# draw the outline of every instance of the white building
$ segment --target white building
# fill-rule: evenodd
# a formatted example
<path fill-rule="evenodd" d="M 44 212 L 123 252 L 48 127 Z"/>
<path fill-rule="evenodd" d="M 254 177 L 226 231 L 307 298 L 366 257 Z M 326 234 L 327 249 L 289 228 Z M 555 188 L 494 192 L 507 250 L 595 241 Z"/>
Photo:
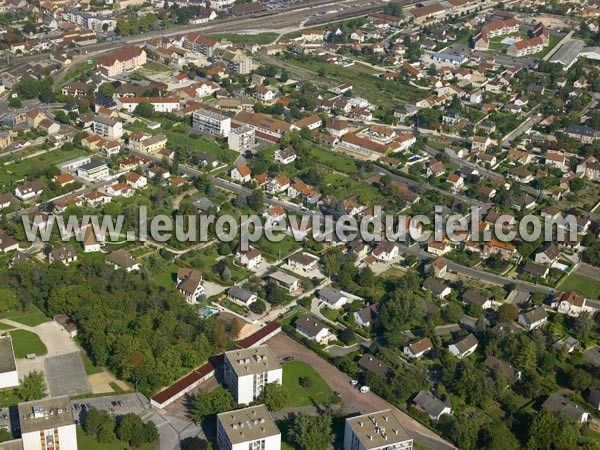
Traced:
<path fill-rule="evenodd" d="M 108 178 L 109 174 L 108 166 L 105 162 L 99 161 L 93 161 L 80 167 L 77 171 L 77 176 L 89 182 L 95 182 L 104 180 Z"/>
<path fill-rule="evenodd" d="M 391 410 L 384 410 L 378 412 L 347 418 L 345 423 L 344 444 L 344 450 L 411 450 L 413 446 L 413 439 Z"/>
<path fill-rule="evenodd" d="M 219 113 L 206 109 L 198 109 L 192 113 L 192 125 L 194 129 L 199 132 L 208 134 L 212 136 L 228 138 L 231 128 L 231 118 Z"/>
<path fill-rule="evenodd" d="M 217 415 L 217 443 L 219 450 L 281 450 L 281 434 L 275 423 L 264 405 L 258 405 L 242 409 L 223 413 Z"/>
<path fill-rule="evenodd" d="M 112 139 L 119 139 L 123 134 L 122 124 L 120 121 L 100 115 L 94 119 L 93 126 L 93 131 L 101 136 L 106 137 Z"/>
<path fill-rule="evenodd" d="M 0 389 L 15 387 L 19 385 L 19 380 L 12 340 L 10 336 L 0 336 Z"/>
<path fill-rule="evenodd" d="M 309 339 L 321 344 L 325 344 L 333 337 L 328 327 L 321 321 L 311 315 L 304 315 L 297 318 L 295 323 L 297 331 L 305 336 Z"/>
<path fill-rule="evenodd" d="M 172 113 L 180 108 L 180 103 L 178 98 L 174 97 L 117 97 L 115 100 L 118 109 L 123 109 L 130 113 L 134 112 L 138 105 L 142 103 L 147 103 L 152 105 L 155 112 Z"/>
<path fill-rule="evenodd" d="M 22 436 L 23 450 L 78 450 L 76 428 L 68 395 L 46 399 L 18 404 L 18 414 Z"/>
<path fill-rule="evenodd" d="M 518 318 L 518 323 L 525 327 L 529 331 L 542 326 L 546 323 L 548 319 L 548 315 L 543 307 L 539 307 L 525 313 L 520 314 Z"/>
<path fill-rule="evenodd" d="M 454 344 L 450 344 L 448 348 L 449 352 L 453 354 L 460 359 L 467 357 L 475 351 L 478 345 L 478 341 L 473 334 L 469 334 Z"/>
<path fill-rule="evenodd" d="M 263 391 L 265 386 L 270 383 L 282 384 L 282 368 L 273 353 L 267 345 L 260 346 L 246 349 L 235 350 L 224 353 L 224 379 L 225 383 L 232 393 L 235 400 L 240 404 L 248 404 L 254 401 Z"/>
<path fill-rule="evenodd" d="M 254 146 L 256 141 L 255 136 L 255 131 L 252 127 L 243 126 L 242 127 L 231 129 L 228 136 L 228 144 L 230 149 L 235 151 L 242 152 L 246 151 Z"/>

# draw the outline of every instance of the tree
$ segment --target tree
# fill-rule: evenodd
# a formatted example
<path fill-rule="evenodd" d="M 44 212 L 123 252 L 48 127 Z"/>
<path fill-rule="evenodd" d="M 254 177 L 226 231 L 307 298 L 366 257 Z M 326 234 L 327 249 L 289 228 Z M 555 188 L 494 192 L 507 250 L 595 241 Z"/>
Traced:
<path fill-rule="evenodd" d="M 299 382 L 302 387 L 307 388 L 311 387 L 313 385 L 313 381 L 311 377 L 307 376 L 303 376 L 305 377 L 300 377 Z"/>
<path fill-rule="evenodd" d="M 508 323 L 513 322 L 517 319 L 519 312 L 518 308 L 514 304 L 506 303 L 501 305 L 498 309 L 498 322 L 504 323 Z"/>
<path fill-rule="evenodd" d="M 334 436 L 331 431 L 332 418 L 329 414 L 325 414 L 316 416 L 310 416 L 304 413 L 300 413 L 293 422 L 288 433 L 288 441 L 293 442 L 296 447 L 301 450 L 326 450 L 333 441 Z"/>
<path fill-rule="evenodd" d="M 339 332 L 339 338 L 344 344 L 349 345 L 354 342 L 355 342 L 356 338 L 355 332 L 350 328 L 346 327 L 348 328 L 345 328 Z"/>
<path fill-rule="evenodd" d="M 0 442 L 3 442 L 8 441 L 14 439 L 14 438 L 11 432 L 8 430 L 4 428 L 1 428 L 0 431 Z"/>
<path fill-rule="evenodd" d="M 266 304 L 263 300 L 259 299 L 256 300 L 250 304 L 249 308 L 253 313 L 258 314 L 263 314 L 266 310 Z"/>
<path fill-rule="evenodd" d="M 529 437 L 527 443 L 527 449 L 532 450 L 566 450 L 576 448 L 577 440 L 579 433 L 575 425 L 568 417 L 563 414 L 557 414 L 546 409 L 542 409 L 535 415 L 529 428 Z"/>
<path fill-rule="evenodd" d="M 138 447 L 145 443 L 145 438 L 144 425 L 142 419 L 134 413 L 127 413 L 121 420 L 117 426 L 116 431 L 117 436 L 121 441 L 129 443 L 130 446 Z"/>
<path fill-rule="evenodd" d="M 114 95 L 114 86 L 110 83 L 106 82 L 101 84 L 98 88 L 98 95 L 104 98 L 108 99 L 113 97 Z"/>
<path fill-rule="evenodd" d="M 445 308 L 444 313 L 445 319 L 450 323 L 455 323 L 459 322 L 463 315 L 463 311 L 461 306 L 456 303 L 451 303 Z"/>
<path fill-rule="evenodd" d="M 154 106 L 150 103 L 139 103 L 136 107 L 134 111 L 135 114 L 145 118 L 149 118 L 153 117 L 155 111 L 154 110 Z"/>
<path fill-rule="evenodd" d="M 494 423 L 484 427 L 482 439 L 482 447 L 487 450 L 513 450 L 519 448 L 519 442 L 507 426 L 501 423 Z"/>
<path fill-rule="evenodd" d="M 248 196 L 247 200 L 248 206 L 255 211 L 262 211 L 264 208 L 264 197 L 262 189 L 256 189 Z"/>
<path fill-rule="evenodd" d="M 83 428 L 88 435 L 93 436 L 100 442 L 105 442 L 103 443 L 111 442 L 115 437 L 114 431 L 115 427 L 114 419 L 105 411 L 101 411 L 95 408 L 91 408 L 86 412 Z"/>
<path fill-rule="evenodd" d="M 35 24 L 30 21 L 28 21 L 23 25 L 22 32 L 28 34 L 37 32 L 36 31 L 36 29 Z"/>
<path fill-rule="evenodd" d="M 27 401 L 38 400 L 44 397 L 46 392 L 46 385 L 43 372 L 35 370 L 24 376 L 21 386 L 18 389 L 18 395 L 22 400 Z"/>
<path fill-rule="evenodd" d="M 270 282 L 266 287 L 266 298 L 269 303 L 276 306 L 286 304 L 291 300 L 291 298 L 287 291 L 274 283 Z"/>
<path fill-rule="evenodd" d="M 276 382 L 273 383 L 270 383 L 265 386 L 262 393 L 259 398 L 260 398 L 260 402 L 264 403 L 267 408 L 271 411 L 277 411 L 282 409 L 289 405 L 289 393 L 286 387 Z"/>
<path fill-rule="evenodd" d="M 190 412 L 192 418 L 197 421 L 201 422 L 214 415 L 235 408 L 236 404 L 230 391 L 220 386 L 210 393 L 201 390 L 192 398 Z"/>
<path fill-rule="evenodd" d="M 11 97 L 9 101 L 9 107 L 14 108 L 20 108 L 22 107 L 22 103 L 19 97 Z"/>

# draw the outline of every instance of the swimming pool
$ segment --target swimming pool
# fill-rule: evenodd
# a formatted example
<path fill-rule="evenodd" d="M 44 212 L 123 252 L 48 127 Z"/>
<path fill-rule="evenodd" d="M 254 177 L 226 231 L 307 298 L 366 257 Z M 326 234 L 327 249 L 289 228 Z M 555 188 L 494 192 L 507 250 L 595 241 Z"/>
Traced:
<path fill-rule="evenodd" d="M 408 162 L 414 162 L 419 160 L 423 158 L 422 157 L 418 155 L 414 155 L 408 158 Z"/>
<path fill-rule="evenodd" d="M 203 318 L 207 318 L 214 314 L 218 313 L 218 309 L 214 308 L 208 308 L 198 313 Z"/>
<path fill-rule="evenodd" d="M 508 38 L 506 41 L 507 44 L 512 45 L 516 42 L 516 39 L 512 38 Z"/>

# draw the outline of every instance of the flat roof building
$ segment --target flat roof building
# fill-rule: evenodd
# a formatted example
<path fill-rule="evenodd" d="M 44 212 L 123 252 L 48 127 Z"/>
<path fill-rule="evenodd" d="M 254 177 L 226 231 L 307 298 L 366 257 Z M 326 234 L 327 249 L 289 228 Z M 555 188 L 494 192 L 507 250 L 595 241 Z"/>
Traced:
<path fill-rule="evenodd" d="M 217 415 L 217 443 L 219 450 L 280 450 L 281 446 L 281 434 L 265 405 L 259 405 L 238 410 L 226 412 Z"/>
<path fill-rule="evenodd" d="M 4 388 L 15 387 L 19 385 L 19 381 L 12 340 L 10 336 L 0 336 L 0 388 Z"/>
<path fill-rule="evenodd" d="M 19 403 L 18 408 L 20 425 L 24 450 L 44 450 L 48 449 L 59 450 L 77 450 L 76 428 L 68 395 L 41 400 Z"/>
<path fill-rule="evenodd" d="M 225 352 L 224 365 L 224 379 L 225 383 L 232 393 L 236 401 L 240 404 L 248 404 L 257 399 L 263 391 L 265 386 L 270 383 L 282 383 L 282 368 L 273 353 L 267 345 L 262 345 L 256 347 Z"/>
<path fill-rule="evenodd" d="M 345 419 L 344 450 L 382 450 L 393 449 L 397 450 L 404 449 L 408 450 L 412 449 L 413 443 L 413 439 L 390 409 Z"/>

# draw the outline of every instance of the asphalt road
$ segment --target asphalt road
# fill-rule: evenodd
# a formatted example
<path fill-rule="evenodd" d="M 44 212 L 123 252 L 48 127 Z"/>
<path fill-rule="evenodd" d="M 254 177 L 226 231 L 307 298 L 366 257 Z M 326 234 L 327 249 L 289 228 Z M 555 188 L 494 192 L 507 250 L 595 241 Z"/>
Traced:
<path fill-rule="evenodd" d="M 361 394 L 359 390 L 350 384 L 350 377 L 333 366 L 310 350 L 295 341 L 283 333 L 279 333 L 266 342 L 277 357 L 293 356 L 295 360 L 308 364 L 320 374 L 333 391 L 339 392 L 343 403 L 342 408 L 346 414 L 360 413 L 364 414 L 389 409 L 393 411 L 403 425 L 421 446 L 420 448 L 426 448 L 438 450 L 455 448 L 451 444 L 420 423 L 372 392 Z"/>

